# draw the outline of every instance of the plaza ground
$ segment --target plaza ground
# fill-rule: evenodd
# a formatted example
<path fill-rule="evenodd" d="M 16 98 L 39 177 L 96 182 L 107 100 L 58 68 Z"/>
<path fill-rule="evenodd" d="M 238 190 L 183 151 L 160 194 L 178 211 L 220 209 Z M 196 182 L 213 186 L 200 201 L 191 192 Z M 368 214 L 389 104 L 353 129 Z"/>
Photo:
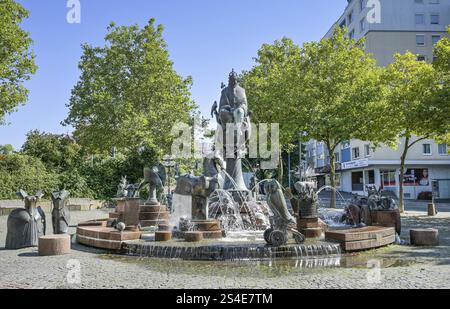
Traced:
<path fill-rule="evenodd" d="M 35 248 L 13 251 L 4 250 L 7 216 L 0 217 L 0 288 L 179 288 L 228 288 L 368 288 L 450 288 L 450 213 L 441 212 L 437 217 L 429 218 L 424 211 L 410 211 L 403 218 L 402 240 L 409 241 L 409 229 L 414 228 L 434 227 L 440 230 L 441 246 L 432 248 L 417 248 L 406 246 L 395 246 L 335 259 L 312 261 L 289 261 L 222 263 L 196 262 L 144 259 L 110 255 L 106 252 L 90 249 L 74 243 L 71 255 L 55 257 L 39 257 Z M 86 212 L 72 212 L 72 224 L 87 220 L 106 217 L 108 210 L 98 210 Z M 80 261 L 80 282 L 69 283 L 67 279 L 73 260 Z M 371 269 L 371 265 L 381 264 L 381 271 Z M 441 203 L 440 209 L 447 209 L 450 205 Z M 316 263 L 327 267 L 313 267 Z M 75 233 L 75 228 L 71 227 L 71 233 Z"/>

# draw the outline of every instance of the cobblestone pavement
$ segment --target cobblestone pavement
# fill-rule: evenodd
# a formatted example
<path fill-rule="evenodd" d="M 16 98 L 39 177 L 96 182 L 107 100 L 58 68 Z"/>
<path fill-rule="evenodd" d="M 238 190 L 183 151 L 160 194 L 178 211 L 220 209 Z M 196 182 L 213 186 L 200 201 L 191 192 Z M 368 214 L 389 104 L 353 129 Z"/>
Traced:
<path fill-rule="evenodd" d="M 393 246 L 370 252 L 344 257 L 340 260 L 327 260 L 317 261 L 329 267 L 309 268 L 315 263 L 298 261 L 265 263 L 209 263 L 155 260 L 113 256 L 101 251 L 96 251 L 74 244 L 72 254 L 67 256 L 53 257 L 38 257 L 36 249 L 27 249 L 16 251 L 3 250 L 6 234 L 6 217 L 0 217 L 0 288 L 225 288 L 383 288 L 450 288 L 450 216 L 442 215 L 431 219 L 426 217 L 421 213 L 410 213 L 403 218 L 404 226 L 402 238 L 408 240 L 409 228 L 414 227 L 437 227 L 441 233 L 441 246 L 436 248 L 414 248 L 407 246 Z M 86 220 L 106 217 L 107 211 L 93 211 L 89 212 L 72 212 L 72 224 Z M 80 267 L 80 282 L 73 274 L 78 260 Z M 369 267 L 378 263 L 383 264 L 380 272 Z M 330 267 L 337 264 L 341 266 Z"/>

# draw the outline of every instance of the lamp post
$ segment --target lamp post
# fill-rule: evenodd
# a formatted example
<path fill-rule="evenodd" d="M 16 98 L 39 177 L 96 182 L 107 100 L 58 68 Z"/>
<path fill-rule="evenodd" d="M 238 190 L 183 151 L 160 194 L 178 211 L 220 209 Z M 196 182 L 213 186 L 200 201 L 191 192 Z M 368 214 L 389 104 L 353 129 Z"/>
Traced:
<path fill-rule="evenodd" d="M 175 163 L 176 157 L 172 155 L 165 155 L 162 160 L 162 164 L 167 170 L 167 182 L 168 186 L 167 199 L 170 200 L 171 196 L 171 168 L 175 167 L 176 165 L 176 161 Z"/>

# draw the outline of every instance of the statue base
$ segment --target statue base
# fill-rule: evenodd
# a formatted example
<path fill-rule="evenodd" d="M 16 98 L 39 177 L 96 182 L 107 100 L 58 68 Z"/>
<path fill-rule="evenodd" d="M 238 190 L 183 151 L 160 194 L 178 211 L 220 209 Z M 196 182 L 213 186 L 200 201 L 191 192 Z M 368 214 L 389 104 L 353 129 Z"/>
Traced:
<path fill-rule="evenodd" d="M 325 232 L 322 225 L 321 224 L 319 218 L 301 218 L 297 219 L 297 228 L 299 232 L 303 234 L 306 238 L 313 239 L 317 239 L 322 237 L 324 232 Z"/>
<path fill-rule="evenodd" d="M 151 205 L 143 204 L 145 205 L 140 205 L 139 209 L 139 223 L 142 228 L 156 228 L 160 225 L 169 225 L 169 212 L 166 206 L 161 204 L 155 205 Z"/>
<path fill-rule="evenodd" d="M 223 238 L 224 232 L 221 228 L 219 220 L 195 220 L 191 222 L 190 231 L 182 231 L 175 234 L 177 238 L 182 238 L 187 241 L 191 241 L 193 235 L 198 235 L 199 241 L 204 239 L 208 240 L 215 239 L 215 240 Z"/>

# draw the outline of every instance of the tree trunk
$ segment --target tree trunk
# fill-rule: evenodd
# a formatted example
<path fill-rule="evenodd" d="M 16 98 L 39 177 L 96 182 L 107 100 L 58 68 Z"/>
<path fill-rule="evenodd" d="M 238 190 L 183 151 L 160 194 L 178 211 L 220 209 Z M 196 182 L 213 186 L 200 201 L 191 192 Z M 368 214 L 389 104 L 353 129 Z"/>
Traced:
<path fill-rule="evenodd" d="M 401 157 L 400 171 L 399 184 L 399 209 L 401 213 L 404 213 L 405 209 L 404 202 L 404 185 L 405 167 L 405 163 L 409 147 L 409 143 L 410 139 L 409 137 L 406 137 L 405 142 L 403 153 Z"/>
<path fill-rule="evenodd" d="M 329 149 L 330 155 L 330 184 L 333 189 L 331 192 L 331 201 L 330 206 L 332 209 L 336 209 L 336 195 L 335 170 L 335 159 L 334 150 Z"/>

